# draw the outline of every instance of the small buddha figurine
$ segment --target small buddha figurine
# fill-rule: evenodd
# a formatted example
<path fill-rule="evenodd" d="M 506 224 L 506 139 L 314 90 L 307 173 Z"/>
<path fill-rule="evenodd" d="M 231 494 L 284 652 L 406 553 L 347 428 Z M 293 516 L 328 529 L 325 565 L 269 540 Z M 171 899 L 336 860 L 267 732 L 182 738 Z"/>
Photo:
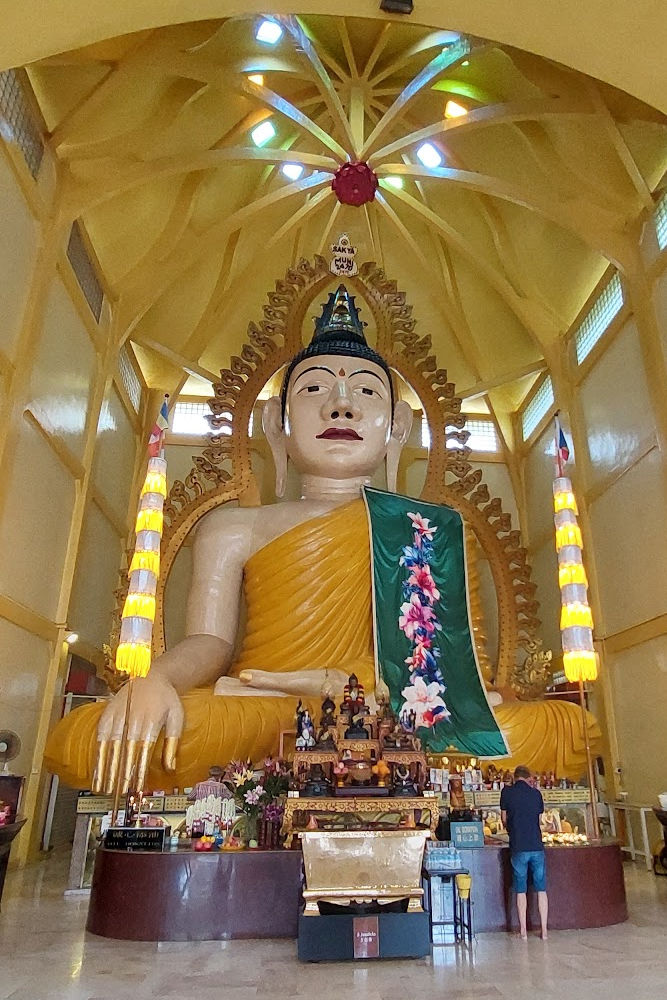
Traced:
<path fill-rule="evenodd" d="M 305 783 L 304 790 L 306 796 L 313 797 L 325 797 L 329 795 L 331 790 L 331 784 L 325 775 L 322 764 L 316 763 L 310 767 L 308 777 Z"/>
<path fill-rule="evenodd" d="M 355 716 L 367 714 L 369 710 L 365 702 L 364 686 L 359 682 L 357 676 L 353 673 L 348 678 L 348 682 L 344 685 L 343 701 L 341 705 L 341 712 L 347 715 L 351 723 Z"/>
<path fill-rule="evenodd" d="M 416 795 L 416 786 L 411 776 L 408 766 L 401 764 L 397 764 L 394 769 L 393 779 L 394 791 L 394 796 L 401 797 L 410 797 Z"/>
<path fill-rule="evenodd" d="M 335 726 L 335 703 L 328 694 L 322 703 L 321 710 L 321 714 L 317 738 L 317 746 L 323 748 L 335 747 L 335 742 L 331 731 Z"/>
<path fill-rule="evenodd" d="M 315 730 L 313 721 L 307 708 L 302 708 L 302 702 L 299 700 L 296 713 L 296 722 L 297 736 L 295 742 L 295 748 L 302 750 L 308 750 L 315 746 Z"/>

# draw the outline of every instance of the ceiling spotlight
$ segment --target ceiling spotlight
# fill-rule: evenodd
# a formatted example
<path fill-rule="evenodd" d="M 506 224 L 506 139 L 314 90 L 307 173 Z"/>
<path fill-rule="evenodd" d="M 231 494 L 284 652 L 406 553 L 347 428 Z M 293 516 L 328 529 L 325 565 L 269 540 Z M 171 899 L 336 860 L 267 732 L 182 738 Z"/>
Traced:
<path fill-rule="evenodd" d="M 264 78 L 262 74 L 253 74 L 248 76 L 248 80 L 253 83 L 259 86 L 263 86 L 264 82 Z"/>
<path fill-rule="evenodd" d="M 465 116 L 468 112 L 467 108 L 453 100 L 447 100 L 444 113 L 446 118 L 453 118 Z"/>
<path fill-rule="evenodd" d="M 421 145 L 417 150 L 416 154 L 421 163 L 428 168 L 434 168 L 440 166 L 442 162 L 442 157 L 436 147 L 427 141 Z"/>
<path fill-rule="evenodd" d="M 295 181 L 300 178 L 304 170 L 303 164 L 293 163 L 284 163 L 281 168 L 281 172 L 290 180 Z"/>
<path fill-rule="evenodd" d="M 467 67 L 470 65 L 470 61 L 466 59 L 461 64 L 462 67 Z"/>
<path fill-rule="evenodd" d="M 385 182 L 392 187 L 398 189 L 402 189 L 404 184 L 403 178 L 400 176 L 391 175 L 384 178 Z"/>
<path fill-rule="evenodd" d="M 401 14 L 411 14 L 413 10 L 413 0 L 381 0 L 380 5 L 380 9 L 386 13 Z"/>
<path fill-rule="evenodd" d="M 281 38 L 283 31 L 282 27 L 276 22 L 271 20 L 265 19 L 258 26 L 255 33 L 255 38 L 260 42 L 271 45 L 275 45 Z"/>
<path fill-rule="evenodd" d="M 67 634 L 64 641 L 69 645 L 71 645 L 77 642 L 79 638 L 79 634 L 73 631 Z"/>
<path fill-rule="evenodd" d="M 256 146 L 261 147 L 267 144 L 277 134 L 274 126 L 270 120 L 264 120 L 253 129 L 251 130 L 250 135 L 252 140 Z"/>

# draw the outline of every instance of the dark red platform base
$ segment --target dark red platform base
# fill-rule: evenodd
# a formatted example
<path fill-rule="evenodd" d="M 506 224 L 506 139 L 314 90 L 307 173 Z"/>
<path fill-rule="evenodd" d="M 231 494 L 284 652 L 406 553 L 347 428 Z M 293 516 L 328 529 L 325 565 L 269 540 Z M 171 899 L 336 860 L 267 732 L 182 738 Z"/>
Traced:
<path fill-rule="evenodd" d="M 302 854 L 283 850 L 268 851 L 147 853 L 114 851 L 101 848 L 97 851 L 86 930 L 105 937 L 132 940 L 159 941 L 218 940 L 241 938 L 297 938 Z"/>
<path fill-rule="evenodd" d="M 585 847 L 552 847 L 546 849 L 547 887 L 549 902 L 549 928 L 555 930 L 610 926 L 628 919 L 621 849 L 616 841 L 608 841 Z M 479 850 L 460 850 L 463 866 L 469 869 L 472 876 L 473 921 L 475 931 L 492 931 L 518 929 L 515 901 L 511 888 L 511 873 L 508 848 L 488 846 Z M 528 888 L 528 927 L 539 928 L 536 894 Z"/>
<path fill-rule="evenodd" d="M 100 848 L 97 853 L 87 925 L 88 931 L 110 938 L 155 941 L 218 940 L 237 938 L 297 937 L 301 882 L 301 851 L 247 851 L 209 854 L 184 851 L 163 854 L 113 851 Z M 547 847 L 547 875 L 549 899 L 549 928 L 555 930 L 605 926 L 623 922 L 628 918 L 620 846 L 614 841 L 584 848 Z M 474 932 L 505 931 L 516 928 L 516 913 L 507 847 L 488 846 L 481 850 L 461 850 L 462 864 L 471 871 Z M 529 890 L 528 926 L 539 927 L 535 894 Z"/>

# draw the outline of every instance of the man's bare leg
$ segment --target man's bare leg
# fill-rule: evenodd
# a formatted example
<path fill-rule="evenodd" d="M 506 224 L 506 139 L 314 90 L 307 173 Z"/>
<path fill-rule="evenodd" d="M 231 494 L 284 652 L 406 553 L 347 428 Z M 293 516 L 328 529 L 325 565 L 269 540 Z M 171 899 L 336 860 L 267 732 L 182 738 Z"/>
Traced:
<path fill-rule="evenodd" d="M 548 898 L 546 891 L 538 891 L 538 907 L 541 924 L 541 936 L 543 940 L 547 939 Z"/>
<path fill-rule="evenodd" d="M 516 893 L 516 901 L 519 923 L 520 935 L 523 940 L 527 940 L 526 914 L 527 912 L 527 894 L 525 893 Z"/>

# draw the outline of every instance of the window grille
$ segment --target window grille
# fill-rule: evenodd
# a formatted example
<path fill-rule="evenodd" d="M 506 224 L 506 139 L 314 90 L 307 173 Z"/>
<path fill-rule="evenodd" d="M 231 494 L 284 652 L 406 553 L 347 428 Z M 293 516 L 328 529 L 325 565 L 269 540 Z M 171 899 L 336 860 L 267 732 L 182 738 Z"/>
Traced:
<path fill-rule="evenodd" d="M 120 377 L 134 410 L 138 413 L 140 408 L 142 387 L 141 382 L 130 359 L 129 353 L 127 348 L 124 345 L 119 352 L 118 365 Z"/>
<path fill-rule="evenodd" d="M 527 440 L 543 418 L 555 403 L 552 380 L 548 375 L 540 385 L 537 391 L 525 408 L 522 415 L 522 431 L 523 441 Z"/>
<path fill-rule="evenodd" d="M 574 337 L 577 363 L 581 364 L 607 329 L 622 307 L 624 302 L 620 276 L 616 273 L 602 291 L 575 333 Z"/>
<path fill-rule="evenodd" d="M 654 219 L 658 246 L 661 251 L 667 247 L 667 191 L 665 191 L 657 203 L 654 215 Z"/>
<path fill-rule="evenodd" d="M 103 289 L 96 273 L 94 266 L 84 242 L 79 225 L 75 222 L 72 226 L 67 248 L 67 255 L 78 283 L 95 318 L 99 322 L 104 294 Z"/>
<path fill-rule="evenodd" d="M 171 421 L 171 433 L 178 435 L 206 436 L 212 433 L 212 429 L 206 417 L 212 413 L 207 402 L 178 402 L 174 405 Z M 231 428 L 224 426 L 215 431 L 221 435 L 231 435 Z M 223 412 L 221 416 L 231 419 L 231 412 Z"/>
<path fill-rule="evenodd" d="M 499 452 L 499 443 L 495 424 L 490 420 L 474 418 L 466 418 L 465 428 L 470 434 L 466 444 L 472 451 L 483 452 Z M 422 447 L 430 448 L 430 432 L 425 414 L 422 418 Z M 447 448 L 458 449 L 465 447 L 462 443 L 450 439 L 447 443 Z M 447 430 L 458 430 L 458 428 L 447 428 Z"/>
<path fill-rule="evenodd" d="M 24 93 L 17 73 L 11 69 L 0 71 L 0 133 L 9 141 L 17 144 L 33 177 L 37 178 L 44 153 L 44 145 L 40 127 Z"/>

